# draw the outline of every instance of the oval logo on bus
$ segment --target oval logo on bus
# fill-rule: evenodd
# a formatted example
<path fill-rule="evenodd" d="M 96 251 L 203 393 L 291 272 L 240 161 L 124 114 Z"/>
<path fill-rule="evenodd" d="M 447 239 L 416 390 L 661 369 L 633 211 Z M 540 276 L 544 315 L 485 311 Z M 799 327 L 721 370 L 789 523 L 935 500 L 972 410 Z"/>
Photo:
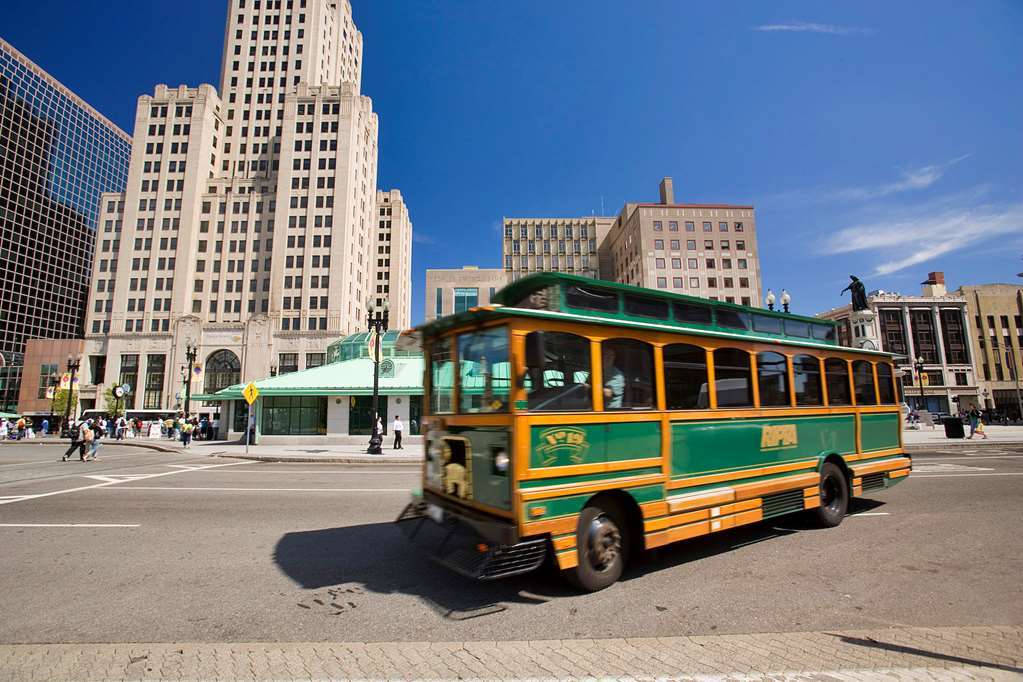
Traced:
<path fill-rule="evenodd" d="M 539 442 L 535 450 L 541 455 L 544 466 L 572 464 L 580 464 L 584 462 L 586 453 L 590 445 L 586 439 L 586 434 L 583 429 L 574 427 L 554 427 L 543 430 L 538 436 Z"/>

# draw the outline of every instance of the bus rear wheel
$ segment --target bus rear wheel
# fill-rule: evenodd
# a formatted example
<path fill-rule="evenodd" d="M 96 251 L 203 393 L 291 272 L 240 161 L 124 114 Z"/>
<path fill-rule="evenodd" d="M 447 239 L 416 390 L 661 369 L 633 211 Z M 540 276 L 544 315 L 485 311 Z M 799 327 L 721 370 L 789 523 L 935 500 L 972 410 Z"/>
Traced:
<path fill-rule="evenodd" d="M 834 462 L 826 462 L 821 469 L 820 491 L 820 505 L 814 512 L 818 524 L 822 527 L 834 527 L 839 525 L 847 513 L 849 502 L 849 487 L 843 471 Z"/>
<path fill-rule="evenodd" d="M 566 573 L 569 581 L 580 589 L 592 592 L 602 590 L 617 581 L 623 572 L 628 555 L 630 544 L 625 516 L 616 504 L 609 500 L 599 500 L 582 510 L 577 527 L 577 543 L 578 565 Z"/>

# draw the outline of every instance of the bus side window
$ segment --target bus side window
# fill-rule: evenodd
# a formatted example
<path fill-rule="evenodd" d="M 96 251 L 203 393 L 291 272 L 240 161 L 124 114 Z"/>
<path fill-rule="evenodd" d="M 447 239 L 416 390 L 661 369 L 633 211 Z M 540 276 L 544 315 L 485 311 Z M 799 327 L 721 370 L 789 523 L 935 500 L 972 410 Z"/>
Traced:
<path fill-rule="evenodd" d="M 604 404 L 605 410 L 629 410 L 650 409 L 654 408 L 653 359 L 653 348 L 647 343 L 630 339 L 612 339 L 601 343 Z"/>
<path fill-rule="evenodd" d="M 858 360 L 853 362 L 853 373 L 856 401 L 857 405 L 877 405 L 877 399 L 874 387 L 874 379 L 871 362 L 863 360 Z"/>
<path fill-rule="evenodd" d="M 892 367 L 889 363 L 881 362 L 876 365 L 878 384 L 878 390 L 881 404 L 895 404 L 895 396 L 892 372 Z"/>
<path fill-rule="evenodd" d="M 849 385 L 848 365 L 845 360 L 838 358 L 827 358 L 825 362 L 825 371 L 829 400 L 829 405 L 851 405 L 851 399 Z"/>
<path fill-rule="evenodd" d="M 800 355 L 793 358 L 794 385 L 797 405 L 802 406 L 814 406 L 823 404 L 820 362 L 817 357 L 809 355 Z"/>
<path fill-rule="evenodd" d="M 705 409 L 709 407 L 709 397 L 705 348 L 687 344 L 673 344 L 664 347 L 663 352 L 666 393 L 666 404 L 668 409 Z"/>
<path fill-rule="evenodd" d="M 757 354 L 758 387 L 761 407 L 767 407 L 790 406 L 790 401 L 788 387 L 787 359 L 785 355 L 774 352 L 762 352 Z"/>
<path fill-rule="evenodd" d="M 526 371 L 522 381 L 527 394 L 527 409 L 534 411 L 592 411 L 592 396 L 590 388 L 590 340 L 574 334 L 558 332 L 532 332 L 526 336 Z"/>
<path fill-rule="evenodd" d="M 719 348 L 714 351 L 715 388 L 718 408 L 737 407 L 753 407 L 752 386 L 752 376 L 749 352 L 733 348 Z"/>

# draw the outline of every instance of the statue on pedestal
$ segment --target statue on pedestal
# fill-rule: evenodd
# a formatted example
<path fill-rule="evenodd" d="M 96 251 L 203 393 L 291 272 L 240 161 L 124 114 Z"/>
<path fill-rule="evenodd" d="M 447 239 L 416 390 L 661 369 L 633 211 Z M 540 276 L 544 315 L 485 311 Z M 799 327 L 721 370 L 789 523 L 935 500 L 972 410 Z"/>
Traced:
<path fill-rule="evenodd" d="M 867 298 L 864 285 L 861 280 L 854 275 L 850 275 L 851 283 L 840 293 L 844 294 L 846 291 L 850 291 L 852 296 L 852 307 L 853 311 L 861 311 L 868 310 Z"/>

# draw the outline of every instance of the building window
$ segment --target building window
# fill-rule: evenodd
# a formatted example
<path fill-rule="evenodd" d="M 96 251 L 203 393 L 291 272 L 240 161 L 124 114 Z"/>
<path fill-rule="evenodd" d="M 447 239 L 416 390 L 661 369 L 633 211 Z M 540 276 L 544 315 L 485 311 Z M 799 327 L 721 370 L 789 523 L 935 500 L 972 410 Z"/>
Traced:
<path fill-rule="evenodd" d="M 231 351 L 224 349 L 215 352 L 209 356 L 206 362 L 205 373 L 204 392 L 210 394 L 240 382 L 240 362 L 237 356 Z"/>
<path fill-rule="evenodd" d="M 962 312 L 957 309 L 942 309 L 939 314 L 942 328 L 942 336 L 944 345 L 947 364 L 968 364 L 969 360 L 966 348 Z M 1007 328 L 1007 316 L 1003 316 L 1003 320 Z"/>
<path fill-rule="evenodd" d="M 161 409 L 162 393 L 164 384 L 166 364 L 166 356 L 162 354 L 148 354 L 147 358 L 145 390 L 143 404 L 143 409 Z"/>
<path fill-rule="evenodd" d="M 281 375 L 296 372 L 298 371 L 298 353 L 280 353 L 279 356 L 278 375 Z"/>
<path fill-rule="evenodd" d="M 138 362 L 139 358 L 138 354 L 121 354 L 120 374 L 118 384 L 122 386 L 127 385 L 130 390 L 122 399 L 124 409 L 130 409 L 134 408 L 134 397 L 138 388 Z"/>
<path fill-rule="evenodd" d="M 321 366 L 325 363 L 325 353 L 306 353 L 306 369 L 309 369 Z"/>
<path fill-rule="evenodd" d="M 51 387 L 55 393 L 60 381 L 60 375 L 57 363 L 44 363 L 40 365 L 38 399 L 52 398 L 52 394 L 48 396 L 47 394 Z"/>
<path fill-rule="evenodd" d="M 478 288 L 456 287 L 454 290 L 454 313 L 460 313 L 478 305 Z"/>
<path fill-rule="evenodd" d="M 883 346 L 885 351 L 903 355 L 907 355 L 906 339 L 903 327 L 903 318 L 901 310 L 897 309 L 880 309 L 880 322 Z"/>
<path fill-rule="evenodd" d="M 439 286 L 436 290 L 435 303 L 435 313 L 437 317 L 443 316 L 443 290 Z"/>

